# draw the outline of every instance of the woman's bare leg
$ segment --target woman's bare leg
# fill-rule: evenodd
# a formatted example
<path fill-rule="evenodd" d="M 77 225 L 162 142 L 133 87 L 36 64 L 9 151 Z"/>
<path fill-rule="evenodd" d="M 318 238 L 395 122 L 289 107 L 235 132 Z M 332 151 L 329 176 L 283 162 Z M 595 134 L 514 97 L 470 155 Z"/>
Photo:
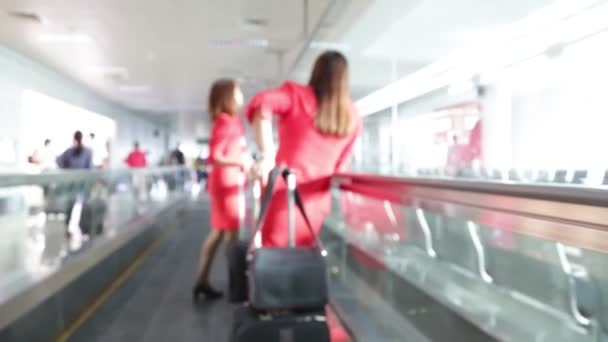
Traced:
<path fill-rule="evenodd" d="M 236 241 L 238 238 L 238 230 L 231 230 L 229 231 L 225 231 L 224 234 L 224 240 L 226 244 L 229 244 Z"/>
<path fill-rule="evenodd" d="M 211 268 L 216 251 L 224 236 L 224 232 L 212 228 L 202 246 L 201 249 L 200 258 L 200 262 L 199 275 L 197 279 L 197 285 L 208 285 L 208 278 Z"/>

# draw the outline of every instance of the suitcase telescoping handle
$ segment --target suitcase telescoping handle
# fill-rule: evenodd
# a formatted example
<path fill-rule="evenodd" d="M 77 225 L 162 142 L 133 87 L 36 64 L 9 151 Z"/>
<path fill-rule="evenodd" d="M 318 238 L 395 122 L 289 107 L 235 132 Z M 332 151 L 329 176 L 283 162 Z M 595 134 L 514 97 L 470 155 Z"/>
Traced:
<path fill-rule="evenodd" d="M 316 247 L 320 249 L 325 256 L 323 245 L 314 231 L 305 209 L 301 195 L 298 189 L 295 174 L 288 168 L 279 166 L 272 169 L 269 175 L 267 187 L 265 189 L 261 203 L 260 210 L 255 229 L 250 246 L 257 248 L 261 248 L 261 236 L 262 224 L 268 209 L 275 185 L 280 176 L 285 180 L 287 187 L 288 221 L 289 247 L 295 247 L 296 243 L 295 232 L 295 214 L 293 209 L 294 205 L 298 208 L 304 220 L 309 231 L 312 235 L 315 241 Z"/>
<path fill-rule="evenodd" d="M 294 199 L 296 191 L 296 182 L 295 175 L 287 170 L 284 171 L 288 173 L 283 173 L 285 182 L 287 186 L 287 191 L 288 225 L 288 237 L 289 247 L 295 247 L 295 217 L 293 208 L 294 204 Z M 305 210 L 301 210 L 302 214 L 305 218 L 306 222 L 309 227 L 311 226 L 305 213 Z"/>
<path fill-rule="evenodd" d="M 252 230 L 249 230 L 250 235 L 247 238 L 251 239 L 253 236 L 253 245 L 261 245 L 261 234 L 255 234 L 255 230 L 257 229 L 258 223 L 258 219 L 260 215 L 260 209 L 261 211 L 260 205 L 262 193 L 262 185 L 260 179 L 254 180 L 252 185 L 253 197 L 253 211 L 252 209 L 254 220 Z M 251 242 L 249 245 L 252 246 Z"/>

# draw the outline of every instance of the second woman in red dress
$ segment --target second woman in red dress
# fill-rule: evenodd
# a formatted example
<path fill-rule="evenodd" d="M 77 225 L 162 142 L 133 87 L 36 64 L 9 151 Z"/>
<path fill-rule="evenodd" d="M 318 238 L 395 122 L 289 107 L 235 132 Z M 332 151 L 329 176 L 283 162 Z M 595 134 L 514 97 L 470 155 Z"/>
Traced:
<path fill-rule="evenodd" d="M 210 216 L 211 230 L 201 249 L 200 268 L 198 279 L 193 290 L 195 300 L 201 293 L 210 299 L 222 297 L 222 293 L 209 285 L 208 278 L 214 255 L 223 238 L 227 243 L 236 239 L 243 207 L 242 189 L 244 185 L 247 166 L 246 147 L 245 137 L 243 124 L 238 114 L 238 110 L 243 101 L 243 94 L 234 80 L 218 80 L 212 86 L 209 97 L 209 111 L 213 125 L 209 145 L 210 149 L 209 162 L 212 167 L 208 181 L 208 189 L 211 209 Z"/>

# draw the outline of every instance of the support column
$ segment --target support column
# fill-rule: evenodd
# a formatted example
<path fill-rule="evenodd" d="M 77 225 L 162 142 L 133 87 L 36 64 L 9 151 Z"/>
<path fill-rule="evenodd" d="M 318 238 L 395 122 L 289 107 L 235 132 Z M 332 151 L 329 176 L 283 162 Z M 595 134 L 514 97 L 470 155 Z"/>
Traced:
<path fill-rule="evenodd" d="M 394 102 L 391 106 L 391 147 L 390 151 L 391 155 L 391 174 L 396 175 L 398 172 L 400 149 L 398 145 L 399 142 L 397 138 L 398 130 L 398 104 Z M 391 59 L 391 82 L 395 82 L 398 77 L 398 71 L 397 58 L 395 53 L 393 53 Z"/>
<path fill-rule="evenodd" d="M 482 154 L 483 166 L 488 169 L 500 169 L 504 172 L 513 166 L 512 135 L 512 93 L 511 86 L 505 85 L 489 86 L 482 100 Z"/>

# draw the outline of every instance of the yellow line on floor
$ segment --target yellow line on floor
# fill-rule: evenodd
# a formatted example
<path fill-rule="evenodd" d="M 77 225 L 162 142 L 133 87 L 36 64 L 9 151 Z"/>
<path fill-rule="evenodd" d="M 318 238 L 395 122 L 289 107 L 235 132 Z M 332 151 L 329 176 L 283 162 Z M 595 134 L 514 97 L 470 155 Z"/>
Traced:
<path fill-rule="evenodd" d="M 78 330 L 113 293 L 126 282 L 126 281 L 141 265 L 150 254 L 155 251 L 158 247 L 179 224 L 186 215 L 182 213 L 183 214 L 178 214 L 176 218 L 169 228 L 167 229 L 141 252 L 122 273 L 89 304 L 64 330 L 55 337 L 54 342 L 65 342 Z"/>

